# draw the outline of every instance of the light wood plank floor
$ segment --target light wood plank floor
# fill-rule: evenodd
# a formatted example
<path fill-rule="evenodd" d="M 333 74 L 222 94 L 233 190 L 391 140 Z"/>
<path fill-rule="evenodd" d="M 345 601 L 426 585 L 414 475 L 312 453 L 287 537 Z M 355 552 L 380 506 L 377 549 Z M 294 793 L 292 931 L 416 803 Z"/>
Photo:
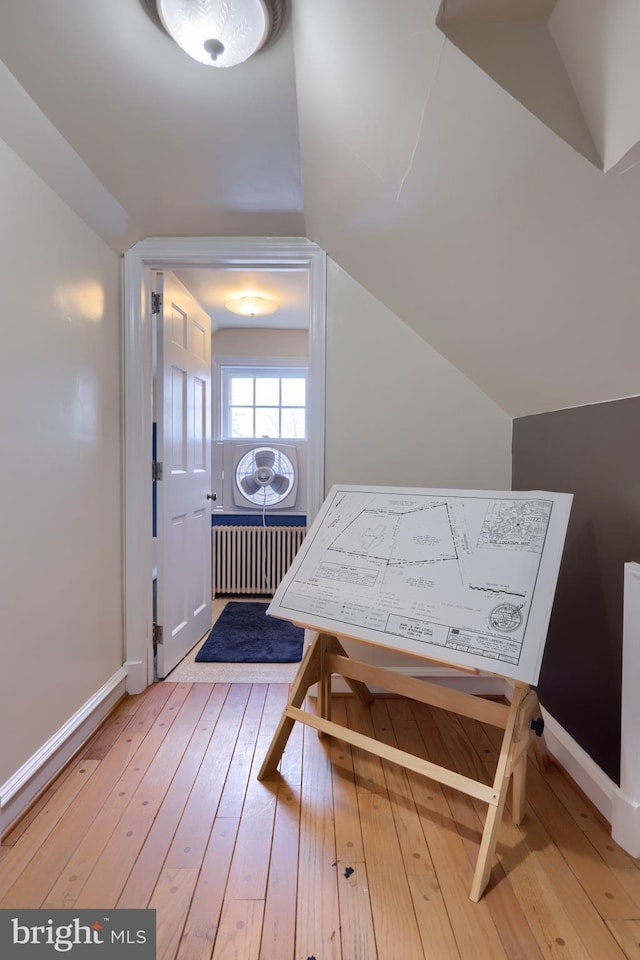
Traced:
<path fill-rule="evenodd" d="M 262 784 L 255 777 L 289 693 L 287 684 L 158 683 L 140 696 L 126 699 L 0 847 L 0 907 L 151 907 L 157 910 L 158 960 L 422 960 L 560 960 L 621 960 L 640 957 L 640 867 L 615 844 L 597 813 L 553 764 L 543 778 L 529 761 L 527 813 L 521 826 L 514 826 L 506 810 L 489 888 L 477 905 L 468 896 L 486 806 L 335 740 L 321 739 L 297 723 L 283 756 L 280 775 Z M 334 716 L 340 722 L 478 779 L 491 780 L 501 732 L 401 698 L 378 697 L 369 709 L 347 696 L 334 701 Z"/>

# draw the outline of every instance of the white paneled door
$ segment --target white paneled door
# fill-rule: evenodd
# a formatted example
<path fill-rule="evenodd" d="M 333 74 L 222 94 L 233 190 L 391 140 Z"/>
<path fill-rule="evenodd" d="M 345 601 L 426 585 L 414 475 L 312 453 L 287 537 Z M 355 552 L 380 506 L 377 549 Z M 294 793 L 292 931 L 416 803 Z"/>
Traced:
<path fill-rule="evenodd" d="M 211 499 L 211 397 L 211 319 L 170 272 L 156 275 L 155 287 L 159 297 L 156 378 L 157 461 L 162 464 L 162 478 L 157 481 L 157 621 L 162 630 L 157 649 L 157 677 L 164 678 L 211 627 Z"/>

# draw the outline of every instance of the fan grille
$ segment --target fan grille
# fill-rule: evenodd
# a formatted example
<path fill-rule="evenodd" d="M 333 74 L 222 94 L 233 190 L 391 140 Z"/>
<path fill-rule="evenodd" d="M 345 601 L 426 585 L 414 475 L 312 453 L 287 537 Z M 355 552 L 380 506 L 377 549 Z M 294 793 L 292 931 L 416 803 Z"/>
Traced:
<path fill-rule="evenodd" d="M 243 497 L 254 505 L 268 507 L 278 505 L 288 496 L 294 484 L 295 478 L 295 470 L 292 461 L 283 451 L 270 447 L 256 447 L 245 453 L 238 462 L 235 472 L 235 479 L 237 487 Z"/>

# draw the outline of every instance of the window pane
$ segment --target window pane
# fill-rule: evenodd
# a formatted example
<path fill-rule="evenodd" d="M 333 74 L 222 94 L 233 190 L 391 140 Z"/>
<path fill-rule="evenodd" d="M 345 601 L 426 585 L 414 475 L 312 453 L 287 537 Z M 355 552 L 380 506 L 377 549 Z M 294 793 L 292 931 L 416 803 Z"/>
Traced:
<path fill-rule="evenodd" d="M 282 378 L 282 397 L 281 402 L 283 406 L 305 406 L 305 379 L 300 377 L 294 378 L 288 378 Z"/>
<path fill-rule="evenodd" d="M 280 436 L 279 431 L 279 413 L 278 408 L 270 408 L 265 407 L 261 408 L 256 408 L 255 414 L 256 426 L 256 437 L 266 437 L 277 438 Z"/>
<path fill-rule="evenodd" d="M 255 404 L 261 406 L 276 406 L 280 404 L 279 393 L 279 378 L 256 378 L 256 397 Z"/>
<path fill-rule="evenodd" d="M 253 378 L 235 377 L 231 377 L 231 405 L 253 405 L 254 401 L 253 396 Z"/>
<path fill-rule="evenodd" d="M 297 438 L 302 439 L 306 437 L 305 419 L 305 410 L 301 408 L 283 408 L 281 418 L 281 436 L 284 438 Z"/>
<path fill-rule="evenodd" d="M 306 439 L 306 372 L 300 367 L 281 367 L 267 363 L 254 366 L 223 366 L 222 371 L 222 436 L 244 438 L 270 438 Z"/>
<path fill-rule="evenodd" d="M 253 437 L 254 433 L 253 426 L 253 408 L 248 408 L 237 407 L 231 409 L 231 437 Z"/>

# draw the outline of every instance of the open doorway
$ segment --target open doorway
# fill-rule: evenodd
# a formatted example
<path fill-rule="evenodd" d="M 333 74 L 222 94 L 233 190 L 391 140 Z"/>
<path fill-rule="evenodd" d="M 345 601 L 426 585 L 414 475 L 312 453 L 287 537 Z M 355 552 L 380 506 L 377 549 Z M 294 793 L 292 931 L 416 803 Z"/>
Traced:
<path fill-rule="evenodd" d="M 309 437 L 306 400 L 309 357 L 309 280 L 306 268 L 229 269 L 222 267 L 195 267 L 156 274 L 158 328 L 154 393 L 155 465 L 162 465 L 162 481 L 154 480 L 154 533 L 156 582 L 154 616 L 154 674 L 160 680 L 188 674 L 190 680 L 226 676 L 232 667 L 212 667 L 207 664 L 237 660 L 255 665 L 280 656 L 279 646 L 260 642 L 271 624 L 259 617 L 293 559 L 305 535 Z M 225 644 L 211 642 L 202 651 L 202 641 L 224 609 L 224 618 L 216 627 L 216 637 L 225 629 Z M 251 627 L 241 619 L 241 610 L 258 618 Z M 201 403 L 206 396 L 208 408 L 204 417 Z M 235 626 L 234 612 L 246 629 Z M 193 669 L 195 653 L 203 663 Z M 204 345 L 202 334 L 210 330 Z M 236 667 L 234 676 L 244 679 Z"/>
<path fill-rule="evenodd" d="M 324 369 L 325 309 L 325 255 L 317 246 L 303 239 L 159 238 L 138 243 L 125 256 L 124 363 L 125 397 L 125 662 L 128 672 L 128 690 L 132 693 L 142 691 L 153 679 L 153 600 L 152 583 L 153 553 L 150 518 L 152 514 L 150 471 L 152 439 L 152 352 L 151 293 L 153 272 L 166 270 L 201 284 L 215 271 L 219 276 L 252 272 L 289 272 L 303 277 L 308 296 L 307 441 L 307 474 L 305 484 L 305 515 L 310 522 L 321 505 L 324 493 Z M 201 301 L 207 298 L 202 290 L 197 298 Z"/>

